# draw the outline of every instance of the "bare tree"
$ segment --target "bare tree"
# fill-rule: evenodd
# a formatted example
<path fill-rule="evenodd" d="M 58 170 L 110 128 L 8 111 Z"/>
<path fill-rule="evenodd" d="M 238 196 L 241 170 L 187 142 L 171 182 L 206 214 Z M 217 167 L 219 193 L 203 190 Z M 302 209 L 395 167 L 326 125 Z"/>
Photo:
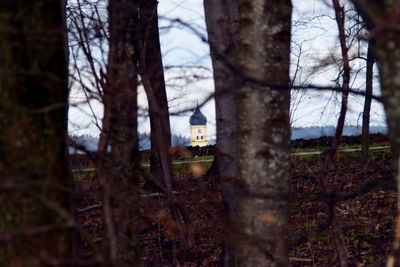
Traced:
<path fill-rule="evenodd" d="M 151 175 L 148 175 L 142 170 L 143 177 L 147 177 L 147 181 L 152 181 L 153 184 L 166 195 L 173 220 L 177 221 L 180 236 L 185 248 L 189 248 L 193 246 L 194 242 L 193 231 L 190 219 L 185 208 L 179 204 L 172 191 L 172 178 L 173 174 L 172 167 L 172 159 L 170 153 L 171 136 L 170 133 L 168 103 L 166 97 L 165 85 L 158 30 L 157 1 L 151 1 L 149 2 L 143 1 L 139 8 L 140 26 L 141 32 L 140 38 L 137 43 L 137 47 L 139 55 L 138 63 L 141 80 L 148 99 L 151 130 L 151 139 L 152 145 L 151 156 L 152 166 L 150 167 Z"/>
<path fill-rule="evenodd" d="M 78 44 L 74 51 L 80 51 L 87 61 L 87 65 L 83 69 L 89 73 L 91 79 L 85 79 L 83 72 L 77 63 L 75 64 L 77 76 L 73 78 L 82 86 L 89 101 L 92 97 L 99 97 L 104 107 L 102 126 L 98 125 L 101 130 L 96 163 L 97 170 L 104 188 L 104 213 L 106 229 L 108 254 L 110 262 L 118 262 L 122 255 L 126 255 L 125 262 L 137 262 L 136 222 L 138 162 L 137 153 L 137 118 L 138 114 L 137 99 L 137 85 L 143 84 L 149 103 L 149 114 L 151 122 L 152 144 L 152 171 L 150 175 L 141 168 L 141 175 L 149 182 L 167 195 L 173 219 L 179 222 L 179 229 L 184 242 L 189 248 L 193 243 L 193 236 L 188 215 L 182 206 L 177 203 L 172 192 L 172 168 L 170 152 L 170 139 L 169 117 L 159 39 L 157 5 L 157 1 L 132 1 L 116 0 L 109 2 L 108 29 L 96 7 L 89 3 L 89 11 L 78 5 L 77 16 L 71 19 L 75 27 L 74 35 Z M 109 52 L 106 73 L 102 61 L 109 44 Z M 95 38 L 107 38 L 106 44 Z M 79 53 L 74 58 L 75 62 L 79 61 Z M 101 52 L 95 57 L 95 51 Z M 134 192 L 128 198 L 128 192 Z M 91 110 L 95 118 L 95 112 Z M 127 205 L 126 199 L 131 205 Z"/>
<path fill-rule="evenodd" d="M 303 69 L 301 62 L 304 53 L 303 48 L 303 42 L 297 43 L 292 39 L 291 51 L 291 55 L 295 58 L 294 62 L 291 62 L 291 66 L 294 70 L 291 76 L 290 84 L 290 88 L 293 88 L 295 85 L 300 86 L 305 85 L 307 81 L 306 77 L 303 81 L 300 77 L 302 73 Z M 291 101 L 290 112 L 290 123 L 292 127 L 296 121 L 296 114 L 301 106 L 307 90 L 291 90 L 291 98 L 290 103 Z"/>
<path fill-rule="evenodd" d="M 141 31 L 141 40 L 144 45 L 143 49 L 145 50 L 144 57 L 140 58 L 141 72 L 141 76 L 146 75 L 153 90 L 155 102 L 153 106 L 149 104 L 149 111 L 151 134 L 151 151 L 150 168 L 153 175 L 158 176 L 172 175 L 171 160 L 169 154 L 165 155 L 166 162 L 169 166 L 162 166 L 162 162 L 160 152 L 160 146 L 164 146 L 167 152 L 171 144 L 171 137 L 169 111 L 165 84 L 162 58 L 159 38 L 157 4 L 157 0 L 141 0 L 139 7 L 139 20 Z M 161 144 L 158 139 L 161 136 L 163 140 Z M 167 167 L 169 174 L 164 173 Z M 159 123 L 161 124 L 159 128 L 155 125 Z"/>
<path fill-rule="evenodd" d="M 372 99 L 373 87 L 373 66 L 375 61 L 372 46 L 372 42 L 369 42 L 366 63 L 367 61 L 366 72 L 366 86 L 364 107 L 363 111 L 362 124 L 361 147 L 361 156 L 364 162 L 368 162 L 369 144 L 369 133 L 370 115 Z"/>
<path fill-rule="evenodd" d="M 341 107 L 334 138 L 333 139 L 330 148 L 326 151 L 320 175 L 320 185 L 322 194 L 330 193 L 331 190 L 328 183 L 328 176 L 330 165 L 341 142 L 348 105 L 348 100 L 350 85 L 350 66 L 347 43 L 345 25 L 345 11 L 343 6 L 341 6 L 339 0 L 332 0 L 338 32 L 342 61 L 341 59 L 342 71 L 341 69 L 342 83 L 340 86 L 342 92 Z M 343 237 L 343 235 L 336 217 L 335 210 L 335 201 L 327 201 L 327 217 L 330 218 L 331 230 L 335 243 L 340 265 L 343 267 L 347 266 L 348 256 Z"/>
<path fill-rule="evenodd" d="M 400 123 L 398 118 L 400 117 L 400 78 L 399 80 L 400 72 L 400 22 L 398 19 L 400 12 L 400 7 L 398 1 L 393 0 L 383 1 L 374 0 L 370 1 L 360 0 L 352 0 L 357 9 L 365 21 L 370 32 L 369 37 L 373 47 L 373 52 L 376 58 L 378 66 L 382 93 L 382 98 L 386 114 L 389 133 L 389 138 L 392 149 L 394 166 L 397 183 L 400 184 L 400 170 L 399 166 L 400 146 Z M 400 195 L 398 195 L 398 213 L 396 221 L 396 233 L 392 251 L 388 259 L 387 266 L 398 266 L 400 263 L 400 225 L 399 213 L 400 205 Z"/>
<path fill-rule="evenodd" d="M 105 226 L 109 252 L 109 259 L 111 263 L 116 263 L 117 259 L 121 258 L 127 263 L 135 263 L 140 259 L 137 251 L 138 195 L 138 148 L 137 125 L 137 100 L 138 72 L 136 63 L 138 58 L 135 47 L 138 29 L 137 17 L 138 13 L 138 4 L 128 0 L 111 0 L 108 7 L 109 17 L 109 34 L 110 34 L 106 84 L 103 89 L 103 98 L 104 110 L 102 136 L 98 153 L 97 167 L 104 191 L 104 210 Z"/>
<path fill-rule="evenodd" d="M 67 147 L 66 143 L 67 131 L 68 79 L 66 41 L 64 32 L 65 28 L 64 2 L 44 0 L 38 1 L 15 1 L 8 0 L 0 2 L 0 165 L 0 203 L 1 207 L 0 234 L 2 241 L 0 245 L 0 265 L 5 266 L 27 265 L 40 266 L 71 257 L 70 229 L 76 225 L 70 213 L 69 195 L 71 180 L 67 164 Z"/>

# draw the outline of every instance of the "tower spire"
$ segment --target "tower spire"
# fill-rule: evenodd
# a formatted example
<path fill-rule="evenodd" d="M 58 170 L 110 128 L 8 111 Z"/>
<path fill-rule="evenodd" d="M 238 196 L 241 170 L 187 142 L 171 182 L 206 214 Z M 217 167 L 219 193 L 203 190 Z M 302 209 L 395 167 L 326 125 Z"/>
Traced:
<path fill-rule="evenodd" d="M 191 146 L 204 146 L 208 145 L 207 132 L 207 119 L 205 115 L 200 111 L 198 100 L 196 100 L 197 107 L 196 108 L 191 116 L 189 120 L 190 126 L 190 142 Z"/>

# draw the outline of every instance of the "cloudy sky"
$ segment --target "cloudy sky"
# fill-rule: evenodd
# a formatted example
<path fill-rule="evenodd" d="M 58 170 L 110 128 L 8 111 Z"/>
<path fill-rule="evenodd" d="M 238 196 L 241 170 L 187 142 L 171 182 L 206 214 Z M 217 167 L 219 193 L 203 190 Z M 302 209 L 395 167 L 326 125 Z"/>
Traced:
<path fill-rule="evenodd" d="M 195 107 L 197 102 L 202 103 L 214 90 L 213 86 L 211 65 L 208 45 L 202 40 L 206 35 L 202 0 L 159 0 L 159 6 L 161 42 L 164 64 L 166 68 L 165 76 L 168 88 L 167 89 L 171 113 L 175 113 Z M 334 86 L 338 70 L 336 66 L 330 65 L 323 68 L 317 68 L 322 59 L 340 57 L 339 44 L 333 10 L 324 0 L 294 0 L 292 36 L 292 76 L 295 71 L 297 59 L 300 55 L 300 68 L 295 79 L 298 84 L 307 83 Z M 293 102 L 293 111 L 292 122 L 295 127 L 317 125 L 323 126 L 335 124 L 339 110 L 340 96 L 327 92 L 317 92 L 313 91 L 305 94 L 297 94 Z M 98 130 L 94 124 L 87 107 L 81 105 L 77 107 L 71 107 L 70 114 L 70 133 L 85 134 L 98 135 Z M 190 111 L 171 117 L 172 133 L 189 136 L 189 121 Z M 363 101 L 362 97 L 351 97 L 350 102 L 347 123 L 353 125 L 360 124 Z M 352 87 L 363 89 L 364 85 L 365 61 L 355 59 L 352 63 L 353 77 L 360 77 L 352 79 Z M 208 118 L 209 131 L 210 137 L 215 136 L 215 115 L 214 100 L 209 100 L 201 110 Z M 379 125 L 385 124 L 381 105 L 374 103 L 372 109 L 372 124 Z M 148 120 L 145 115 L 140 118 L 140 132 L 149 131 Z M 147 101 L 142 90 L 139 96 L 139 104 L 145 110 Z M 350 52 L 355 56 L 359 51 L 366 52 L 366 47 L 362 43 Z M 95 103 L 93 107 L 101 118 L 101 105 Z M 358 74 L 357 69 L 362 69 Z M 184 23 L 179 23 L 178 19 Z"/>

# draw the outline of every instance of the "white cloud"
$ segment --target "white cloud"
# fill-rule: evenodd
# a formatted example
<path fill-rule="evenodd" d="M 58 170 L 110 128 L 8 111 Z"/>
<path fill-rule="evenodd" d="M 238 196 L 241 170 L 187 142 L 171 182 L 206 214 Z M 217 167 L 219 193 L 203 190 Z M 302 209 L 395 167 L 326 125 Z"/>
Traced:
<path fill-rule="evenodd" d="M 168 97 L 170 101 L 170 112 L 175 113 L 190 108 L 194 108 L 197 100 L 201 103 L 205 99 L 214 91 L 208 45 L 201 38 L 206 35 L 204 19 L 203 0 L 160 0 L 159 7 L 161 40 L 164 65 L 168 68 L 165 73 Z M 340 58 L 340 52 L 337 37 L 337 31 L 333 12 L 323 0 L 294 0 L 293 20 L 294 24 L 292 28 L 293 40 L 298 44 L 302 44 L 301 70 L 298 77 L 298 83 L 303 82 L 331 86 L 337 74 L 337 68 L 333 66 L 326 67 L 314 72 L 312 70 L 324 58 L 331 56 Z M 317 92 L 313 91 L 307 93 L 303 98 L 295 115 L 294 126 L 325 125 L 335 125 L 338 113 L 338 102 L 332 101 L 327 107 L 326 104 L 331 96 L 331 92 Z M 70 112 L 70 120 L 84 129 L 77 129 L 70 125 L 70 131 L 85 133 L 98 134 L 97 128 L 90 122 L 94 119 L 87 115 L 90 111 L 87 106 L 71 107 Z M 189 117 L 192 113 L 188 112 L 180 116 L 171 116 L 171 123 L 172 133 L 189 136 Z M 363 104 L 363 97 L 351 97 L 347 122 L 351 124 L 356 124 Z M 202 106 L 202 111 L 208 118 L 210 136 L 215 136 L 215 114 L 214 99 Z M 383 110 L 381 104 L 373 103 L 371 123 L 376 124 L 384 124 Z M 147 100 L 143 91 L 140 91 L 138 100 L 141 108 L 146 109 L 147 105 Z M 148 121 L 146 117 L 139 118 L 140 126 L 140 131 L 149 131 Z M 101 117 L 101 105 L 97 103 L 92 103 L 96 114 Z M 362 89 L 364 82 L 362 78 L 354 81 L 353 86 Z M 352 66 L 354 70 L 366 63 L 360 61 L 355 61 Z M 293 55 L 299 53 L 298 47 L 293 46 L 292 51 Z M 197 79 L 204 76 L 209 78 Z M 293 56 L 292 62 L 296 61 Z M 183 24 L 178 22 L 183 20 Z M 375 83 L 377 88 L 379 84 Z"/>

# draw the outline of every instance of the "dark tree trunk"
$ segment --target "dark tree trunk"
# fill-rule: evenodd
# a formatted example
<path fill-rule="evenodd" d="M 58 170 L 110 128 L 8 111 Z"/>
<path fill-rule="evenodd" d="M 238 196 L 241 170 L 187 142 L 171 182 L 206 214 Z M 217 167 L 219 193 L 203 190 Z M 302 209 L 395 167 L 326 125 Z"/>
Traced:
<path fill-rule="evenodd" d="M 364 19 L 371 34 L 371 41 L 373 44 L 373 52 L 378 65 L 382 95 L 386 115 L 393 158 L 393 162 L 397 183 L 400 184 L 400 170 L 399 166 L 400 146 L 400 72 L 400 21 L 398 20 L 399 8 L 398 1 L 394 0 L 381 1 L 377 0 L 366 1 L 360 0 L 352 0 L 360 14 Z M 391 254 L 389 256 L 387 266 L 400 266 L 400 196 L 398 192 L 398 206 L 395 231 L 395 237 Z"/>
<path fill-rule="evenodd" d="M 216 155 L 213 165 L 214 175 L 219 176 L 222 184 L 225 210 L 229 222 L 235 220 L 232 206 L 236 199 L 235 186 L 234 182 L 237 177 L 238 165 L 238 151 L 237 130 L 238 124 L 237 105 L 237 84 L 238 80 L 234 68 L 234 59 L 237 41 L 238 31 L 238 12 L 236 0 L 232 1 L 222 0 L 205 0 L 204 3 L 206 22 L 214 75 L 217 132 Z M 234 247 L 228 239 L 224 246 L 223 261 L 225 266 L 232 266 L 234 263 Z M 231 231 L 228 222 L 227 234 Z"/>
<path fill-rule="evenodd" d="M 334 138 L 325 156 L 320 174 L 320 189 L 322 193 L 329 193 L 330 191 L 328 183 L 329 168 L 332 161 L 341 142 L 345 121 L 348 105 L 348 101 L 350 81 L 350 69 L 348 51 L 346 40 L 345 21 L 345 16 L 344 7 L 341 6 L 339 0 L 332 0 L 334 9 L 339 38 L 342 60 L 342 83 L 341 87 L 342 93 L 342 97 L 340 113 L 337 124 Z M 331 233 L 335 242 L 336 249 L 340 266 L 347 267 L 348 255 L 340 226 L 337 221 L 335 214 L 335 202 L 331 200 L 326 202 L 327 217 L 331 217 Z"/>
<path fill-rule="evenodd" d="M 342 69 L 343 67 L 342 76 L 342 86 L 341 84 L 342 97 L 340 113 L 337 124 L 334 138 L 330 148 L 330 153 L 328 153 L 325 161 L 325 169 L 329 165 L 331 160 L 340 144 L 342 137 L 348 105 L 348 101 L 350 81 L 350 69 L 348 52 L 348 48 L 346 43 L 345 22 L 345 17 L 344 8 L 340 5 L 338 0 L 332 0 L 335 11 L 335 16 L 337 24 L 338 29 L 342 60 Z"/>
<path fill-rule="evenodd" d="M 149 105 L 149 111 L 151 134 L 151 148 L 150 169 L 153 175 L 160 176 L 164 176 L 160 156 L 160 146 L 165 146 L 168 152 L 171 144 L 171 138 L 169 114 L 168 104 L 165 84 L 162 58 L 159 38 L 157 4 L 158 4 L 157 0 L 146 0 L 140 1 L 139 14 L 140 19 L 141 35 L 145 50 L 145 58 L 141 60 L 141 67 L 146 74 L 153 89 L 155 100 L 156 100 L 157 110 L 153 106 Z M 161 132 L 158 131 L 156 125 L 159 117 L 161 124 Z M 156 141 L 161 134 L 165 143 L 160 144 Z M 168 154 L 168 164 L 171 164 L 171 158 Z"/>
<path fill-rule="evenodd" d="M 126 263 L 136 264 L 139 259 L 137 243 L 138 203 L 138 147 L 137 124 L 137 88 L 138 82 L 137 57 L 135 47 L 138 30 L 137 15 L 138 6 L 134 1 L 126 0 L 111 0 L 108 7 L 109 17 L 110 46 L 107 69 L 107 83 L 103 96 L 105 111 L 103 122 L 103 138 L 105 137 L 104 145 L 99 151 L 98 169 L 104 192 L 104 205 L 105 229 L 109 252 L 109 260 L 115 264 L 118 258 Z"/>
<path fill-rule="evenodd" d="M 71 257 L 70 229 L 75 224 L 70 211 L 69 197 L 71 177 L 67 165 L 67 144 L 68 74 L 65 49 L 64 18 L 62 1 L 26 1 L 5 0 L 0 2 L 0 173 L 0 234 L 2 241 L 6 236 L 9 241 L 0 243 L 0 266 L 44 266 L 52 260 Z"/>
<path fill-rule="evenodd" d="M 244 78 L 240 84 L 238 136 L 239 147 L 238 176 L 235 180 L 236 188 L 236 200 L 233 207 L 235 218 L 233 229 L 233 240 L 235 248 L 235 264 L 241 266 L 288 266 L 288 250 L 287 246 L 288 230 L 288 190 L 290 159 L 289 142 L 290 138 L 289 111 L 290 91 L 289 86 L 289 65 L 292 5 L 290 1 L 244 0 L 239 0 L 239 43 L 237 55 L 237 65 Z"/>
<path fill-rule="evenodd" d="M 369 42 L 368 47 L 367 57 L 366 76 L 366 92 L 363 113 L 362 127 L 361 144 L 361 155 L 364 162 L 368 162 L 369 144 L 369 136 L 370 114 L 371 107 L 373 88 L 373 65 L 375 60 L 373 53 L 372 44 L 373 43 Z"/>
<path fill-rule="evenodd" d="M 155 178 L 157 183 L 162 182 L 159 188 L 165 193 L 171 212 L 173 220 L 177 223 L 182 242 L 185 248 L 190 248 L 194 245 L 193 230 L 190 219 L 184 207 L 178 203 L 172 191 L 172 159 L 170 152 L 171 137 L 170 132 L 168 104 L 166 94 L 160 46 L 159 41 L 157 6 L 157 1 L 153 0 L 149 1 L 141 1 L 139 9 L 140 26 L 141 32 L 138 48 L 139 54 L 139 71 L 142 83 L 148 99 L 151 133 L 152 152 L 151 167 L 152 177 Z"/>

